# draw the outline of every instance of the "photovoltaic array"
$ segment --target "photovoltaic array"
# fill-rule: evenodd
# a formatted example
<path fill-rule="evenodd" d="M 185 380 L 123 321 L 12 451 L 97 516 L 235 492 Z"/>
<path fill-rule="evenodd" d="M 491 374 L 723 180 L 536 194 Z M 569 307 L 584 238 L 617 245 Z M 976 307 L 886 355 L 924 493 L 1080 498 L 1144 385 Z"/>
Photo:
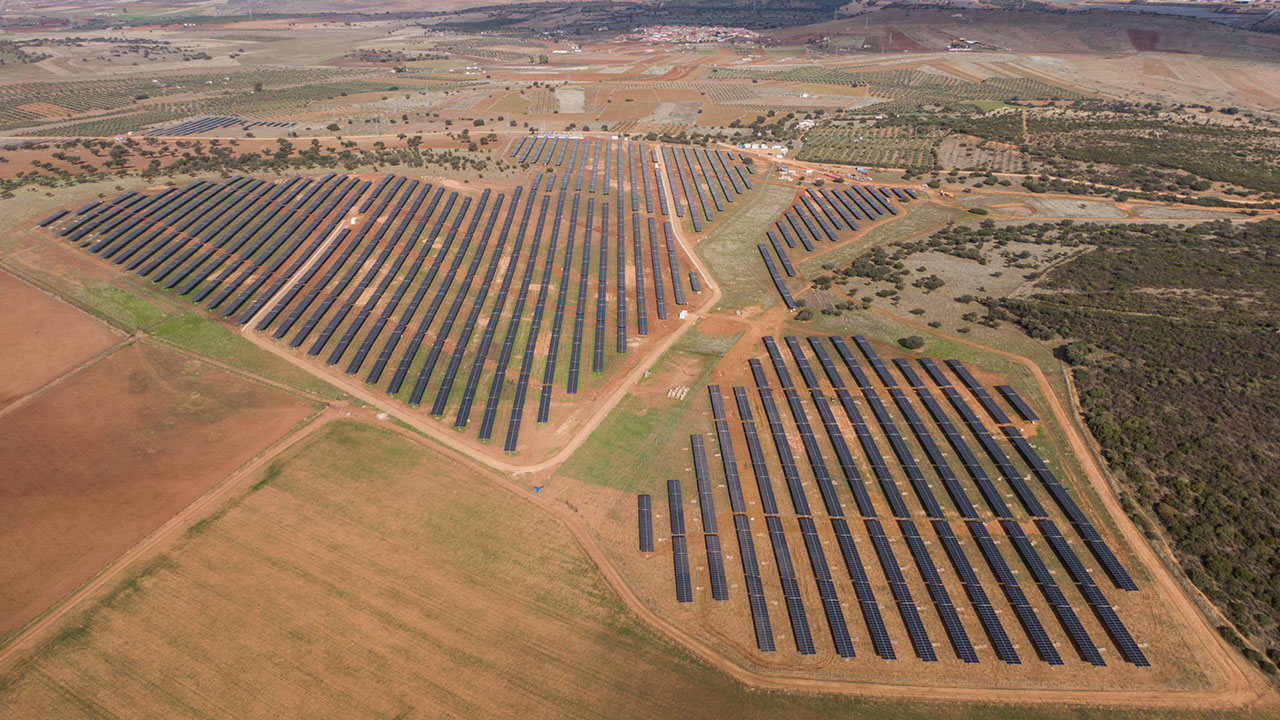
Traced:
<path fill-rule="evenodd" d="M 199 181 L 151 194 L 133 192 L 45 218 L 40 224 L 68 242 L 199 305 L 227 321 L 267 335 L 400 400 L 488 440 L 501 430 L 505 452 L 518 450 L 530 393 L 537 395 L 536 423 L 552 422 L 557 397 L 577 395 L 590 378 L 607 371 L 610 361 L 650 334 L 651 317 L 661 321 L 687 303 L 685 262 L 669 212 L 697 209 L 707 219 L 749 186 L 749 170 L 738 153 L 574 137 L 530 136 L 512 144 L 510 157 L 539 167 L 528 184 L 502 192 L 487 188 L 476 196 L 422 180 L 390 175 L 374 179 L 338 174 L 273 181 L 238 176 L 222 182 Z M 676 191 L 701 200 L 678 205 Z"/>
<path fill-rule="evenodd" d="M 798 275 L 787 250 L 813 252 L 824 242 L 837 243 L 859 230 L 858 222 L 871 222 L 901 214 L 895 203 L 902 204 L 920 197 L 912 188 L 874 187 L 854 184 L 846 188 L 806 188 L 791 207 L 765 231 L 766 242 L 758 243 L 757 249 L 785 306 L 792 311 L 798 306 L 786 285 L 784 276 L 793 278 Z"/>
<path fill-rule="evenodd" d="M 929 388 L 913 363 L 899 357 L 887 364 L 864 337 L 763 338 L 772 380 L 760 358 L 747 362 L 756 387 L 755 399 L 745 386 L 732 388 L 739 422 L 731 424 L 720 385 L 708 385 L 714 431 L 735 526 L 758 648 L 774 652 L 767 596 L 779 592 L 787 610 L 798 654 L 816 654 L 823 646 L 841 657 L 852 658 L 862 637 L 880 659 L 896 659 L 894 636 L 904 636 L 921 661 L 939 660 L 931 627 L 941 627 L 958 662 L 978 664 L 986 651 L 1009 666 L 1023 664 L 1017 647 L 1024 639 L 1049 666 L 1065 664 L 1056 640 L 1040 619 L 1047 610 L 1082 662 L 1104 667 L 1104 650 L 1076 611 L 1082 599 L 1123 660 L 1141 668 L 1150 662 L 1072 546 L 1001 446 L 1012 445 L 1118 589 L 1137 590 L 1131 578 L 1064 487 L 963 363 L 947 362 L 959 385 L 938 364 L 923 358 L 918 364 L 935 387 Z M 753 540 L 751 506 L 740 481 L 734 434 L 744 439 L 760 505 L 777 568 L 777 582 L 761 575 Z M 705 436 L 690 437 L 704 534 L 715 533 L 716 478 L 708 463 Z M 838 583 L 828 562 L 825 547 L 839 547 L 867 633 L 851 631 Z M 805 602 L 820 604 L 830 642 L 815 640 Z M 712 600 L 735 601 L 717 590 L 715 577 L 720 545 L 707 543 Z M 883 617 L 874 586 L 887 587 L 897 609 L 895 621 Z M 971 409 L 962 388 L 983 409 L 1004 438 L 1003 444 Z M 804 545 L 809 571 L 799 573 L 789 550 L 794 538 Z M 789 512 L 779 508 L 772 483 L 779 472 L 791 502 Z M 979 557 L 1004 600 L 990 594 L 972 559 Z M 821 529 L 808 490 L 816 489 L 829 530 Z M 998 472 L 990 475 L 970 446 L 976 440 Z M 774 450 L 766 453 L 756 423 L 762 413 Z M 1058 561 L 1071 582 L 1061 585 L 1046 560 Z M 878 572 L 865 567 L 859 545 L 874 555 Z M 922 586 L 934 609 L 924 613 L 916 601 Z M 1022 633 L 1015 638 L 1001 617 L 1015 617 Z M 1017 511 L 1006 502 L 1001 482 L 1021 502 Z M 1044 600 L 1034 603 L 1023 589 L 1032 582 Z M 1023 411 L 1008 390 L 1000 393 L 1023 419 Z M 932 394 L 936 387 L 948 399 L 950 414 Z M 858 532 L 853 532 L 848 515 L 860 516 Z M 823 432 L 816 432 L 809 413 L 815 412 Z M 891 449 L 892 463 L 878 449 L 884 445 Z M 904 551 L 914 570 L 899 564 Z M 873 478 L 865 481 L 860 467 L 868 468 Z M 945 498 L 934 493 L 934 482 L 945 491 Z M 964 477 L 951 467 L 957 457 Z"/>

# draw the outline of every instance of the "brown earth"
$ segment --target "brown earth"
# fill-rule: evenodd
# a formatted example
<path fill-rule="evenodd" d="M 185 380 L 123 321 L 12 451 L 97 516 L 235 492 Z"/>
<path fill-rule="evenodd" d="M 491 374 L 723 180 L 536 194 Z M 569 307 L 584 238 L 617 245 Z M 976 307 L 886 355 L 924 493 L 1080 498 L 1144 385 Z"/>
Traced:
<path fill-rule="evenodd" d="M 1151 52 L 1156 51 L 1159 43 L 1160 34 L 1156 31 L 1136 28 L 1126 28 L 1126 33 L 1135 50 L 1142 52 Z"/>
<path fill-rule="evenodd" d="M 38 615 L 175 513 L 306 417 L 311 405 L 181 354 L 137 343 L 84 370 L 0 419 L 0 465 L 7 469 L 0 490 L 0 540 L 6 548 L 6 560 L 0 568 L 0 632 L 11 632 Z"/>
<path fill-rule="evenodd" d="M 5 272 L 0 272 L 0 337 L 4 338 L 4 347 L 0 354 L 0 408 L 45 384 L 106 349 L 119 340 L 120 335 L 85 313 Z"/>

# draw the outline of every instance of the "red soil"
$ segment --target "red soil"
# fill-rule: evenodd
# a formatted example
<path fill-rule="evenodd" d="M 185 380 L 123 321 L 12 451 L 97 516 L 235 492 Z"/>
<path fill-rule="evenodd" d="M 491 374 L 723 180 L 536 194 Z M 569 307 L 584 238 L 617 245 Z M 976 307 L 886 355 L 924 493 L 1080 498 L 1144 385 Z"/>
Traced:
<path fill-rule="evenodd" d="M 1149 52 L 1156 51 L 1159 41 L 1160 33 L 1156 31 L 1143 29 L 1131 28 L 1127 28 L 1126 33 L 1134 49 L 1141 52 Z"/>
<path fill-rule="evenodd" d="M 109 347 L 120 338 L 110 328 L 73 307 L 6 273 L 0 271 L 0 337 L 4 337 L 5 349 L 0 354 L 0 407 L 5 405 L 40 387 Z"/>
<path fill-rule="evenodd" d="M 6 561 L 0 565 L 0 633 L 12 631 L 43 612 L 173 515 L 270 445 L 309 413 L 308 403 L 179 354 L 147 345 L 133 345 L 82 371 L 0 418 L 0 467 L 6 468 L 0 488 L 0 546 L 5 547 Z"/>

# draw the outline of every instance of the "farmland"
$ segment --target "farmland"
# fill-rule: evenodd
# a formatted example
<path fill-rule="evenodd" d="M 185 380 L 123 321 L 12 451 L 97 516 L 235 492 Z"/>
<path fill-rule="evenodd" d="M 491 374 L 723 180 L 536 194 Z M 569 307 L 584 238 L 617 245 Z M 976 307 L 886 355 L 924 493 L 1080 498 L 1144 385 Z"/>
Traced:
<path fill-rule="evenodd" d="M 908 128 L 889 127 L 885 128 L 843 128 L 825 127 L 809 132 L 805 137 L 804 147 L 799 157 L 804 160 L 866 166 L 903 168 L 909 171 L 931 170 L 938 166 L 937 145 L 942 136 L 938 133 L 919 134 Z"/>
<path fill-rule="evenodd" d="M 1274 263 L 1280 42 L 1252 6 L 1190 19 L 1080 7 L 729 6 L 559 2 L 485 6 L 454 0 L 430 11 L 382 2 L 308 7 L 133 3 L 86 12 L 28 3 L 4 6 L 0 122 L 0 452 L 6 559 L 0 566 L 0 717 L 538 717 L 1271 718 L 1278 713 L 1274 556 Z"/>

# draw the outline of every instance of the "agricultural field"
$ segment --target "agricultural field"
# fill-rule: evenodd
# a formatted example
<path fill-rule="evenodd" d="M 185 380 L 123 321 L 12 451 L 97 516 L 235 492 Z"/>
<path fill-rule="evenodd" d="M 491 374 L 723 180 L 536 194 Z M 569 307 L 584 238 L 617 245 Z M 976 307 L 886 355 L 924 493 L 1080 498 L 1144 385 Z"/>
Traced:
<path fill-rule="evenodd" d="M 135 344 L 89 362 L 39 394 L 27 398 L 0 417 L 4 438 L 0 453 L 6 468 L 4 537 L 11 552 L 4 567 L 3 634 L 9 636 L 229 474 L 309 415 L 311 404 L 268 388 L 258 387 L 230 373 L 164 349 Z M 24 347 L 28 364 L 42 363 L 46 355 Z M 68 437 L 77 439 L 75 453 L 60 448 Z"/>
<path fill-rule="evenodd" d="M 906 169 L 912 171 L 926 171 L 939 167 L 938 146 L 943 134 L 936 132 L 917 133 L 913 129 L 900 127 L 837 127 L 816 128 L 805 135 L 803 148 L 798 157 L 802 160 L 853 165 Z"/>
<path fill-rule="evenodd" d="M 876 4 L 444 3 L 429 10 L 396 3 L 142 3 L 76 8 L 21 1 L 0 8 L 0 204 L 0 500 L 0 717 L 700 717 L 1260 719 L 1280 716 L 1277 565 L 1275 269 L 1280 36 L 1262 9 L 1013 5 L 944 8 Z"/>

